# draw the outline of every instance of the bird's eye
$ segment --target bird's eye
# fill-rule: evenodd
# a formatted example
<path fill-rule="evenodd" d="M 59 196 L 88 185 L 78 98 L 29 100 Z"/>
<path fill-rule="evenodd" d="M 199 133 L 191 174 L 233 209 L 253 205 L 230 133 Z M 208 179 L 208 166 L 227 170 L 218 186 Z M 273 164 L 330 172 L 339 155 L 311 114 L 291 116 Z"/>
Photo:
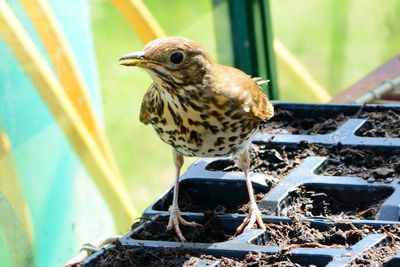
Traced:
<path fill-rule="evenodd" d="M 175 52 L 171 55 L 170 59 L 172 63 L 176 64 L 180 64 L 183 60 L 184 56 L 183 55 L 181 52 Z"/>

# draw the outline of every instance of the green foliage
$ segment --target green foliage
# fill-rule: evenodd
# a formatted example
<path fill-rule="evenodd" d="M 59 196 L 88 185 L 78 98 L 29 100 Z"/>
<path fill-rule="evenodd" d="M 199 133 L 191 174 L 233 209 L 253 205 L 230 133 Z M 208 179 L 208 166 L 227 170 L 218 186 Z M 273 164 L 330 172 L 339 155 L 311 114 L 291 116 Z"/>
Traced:
<path fill-rule="evenodd" d="M 398 21 L 398 10 L 400 10 L 400 0 L 379 1 L 371 0 L 339 0 L 331 1 L 309 0 L 272 0 L 271 3 L 274 34 L 305 66 L 319 83 L 327 89 L 331 95 L 335 95 L 361 78 L 392 57 L 399 53 L 400 34 L 400 25 Z M 283 100 L 299 101 L 314 100 L 308 96 L 307 88 L 299 88 L 292 79 L 286 77 L 283 69 L 278 67 L 278 71 L 281 95 Z"/>

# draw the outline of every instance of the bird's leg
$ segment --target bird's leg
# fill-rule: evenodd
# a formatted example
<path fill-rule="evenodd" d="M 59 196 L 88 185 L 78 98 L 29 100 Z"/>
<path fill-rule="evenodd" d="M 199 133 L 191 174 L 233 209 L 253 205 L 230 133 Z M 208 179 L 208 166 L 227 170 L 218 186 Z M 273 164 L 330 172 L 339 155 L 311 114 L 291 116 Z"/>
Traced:
<path fill-rule="evenodd" d="M 182 166 L 184 161 L 183 156 L 174 149 L 173 150 L 173 158 L 175 166 L 176 172 L 176 177 L 173 196 L 173 200 L 172 204 L 169 208 L 170 217 L 169 218 L 169 222 L 167 226 L 167 230 L 174 228 L 176 233 L 178 237 L 182 242 L 186 241 L 180 229 L 179 224 L 180 223 L 187 226 L 196 227 L 201 225 L 195 222 L 189 222 L 181 217 L 180 212 L 178 205 L 179 184 L 180 172 Z"/>
<path fill-rule="evenodd" d="M 238 234 L 248 229 L 252 228 L 255 223 L 259 225 L 261 229 L 266 229 L 266 228 L 262 220 L 261 213 L 256 203 L 255 199 L 252 185 L 249 174 L 250 164 L 250 159 L 248 149 L 245 149 L 239 156 L 239 161 L 240 167 L 243 171 L 245 176 L 248 193 L 250 201 L 249 211 L 248 214 L 241 225 L 237 228 L 236 233 Z"/>

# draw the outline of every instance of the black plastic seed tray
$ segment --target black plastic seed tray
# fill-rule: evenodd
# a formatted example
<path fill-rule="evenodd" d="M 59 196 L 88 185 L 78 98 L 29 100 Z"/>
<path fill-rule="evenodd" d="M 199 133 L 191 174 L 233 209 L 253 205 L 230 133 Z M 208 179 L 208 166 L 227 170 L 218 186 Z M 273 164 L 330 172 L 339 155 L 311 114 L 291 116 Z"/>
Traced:
<path fill-rule="evenodd" d="M 387 128 L 392 127 L 400 129 L 400 120 L 396 120 L 397 118 L 396 114 L 400 116 L 400 105 L 350 105 L 322 104 L 289 103 L 279 102 L 274 102 L 274 106 L 276 110 L 289 111 L 292 115 L 292 119 L 300 122 L 299 126 L 305 129 L 310 128 L 315 123 L 320 123 L 323 131 L 325 126 L 334 127 L 331 125 L 323 123 L 327 121 L 336 121 L 340 120 L 336 128 L 331 131 L 326 131 L 322 134 L 314 133 L 316 134 L 269 134 L 268 123 L 265 126 L 265 133 L 256 136 L 255 141 L 285 143 L 297 143 L 301 141 L 306 141 L 310 143 L 325 144 L 335 144 L 339 142 L 345 145 L 368 146 L 391 147 L 400 147 L 400 139 L 398 134 L 393 137 L 369 137 L 368 133 L 360 134 L 363 129 L 371 127 L 371 122 L 378 120 L 378 125 Z M 382 116 L 371 115 L 371 121 L 367 118 L 369 117 L 366 113 L 374 113 Z M 374 135 L 383 135 L 383 131 L 388 129 L 382 129 Z M 278 132 L 285 132 L 284 127 Z M 283 116 L 283 121 L 289 117 Z M 301 124 L 302 121 L 306 123 Z M 393 115 L 392 117 L 387 115 Z"/>
<path fill-rule="evenodd" d="M 237 236 L 234 235 L 235 230 L 245 217 L 245 206 L 248 200 L 244 177 L 242 171 L 211 171 L 209 166 L 219 166 L 223 169 L 233 163 L 230 158 L 216 159 L 200 159 L 191 165 L 181 178 L 179 202 L 182 214 L 187 220 L 207 224 L 210 210 L 223 234 L 216 242 L 203 242 L 197 240 L 183 243 L 168 239 L 144 240 L 144 229 L 157 224 L 159 219 L 167 220 L 169 207 L 172 201 L 172 186 L 142 214 L 148 221 L 138 226 L 119 240 L 125 249 L 139 249 L 144 248 L 156 251 L 163 249 L 184 249 L 188 255 L 193 255 L 197 260 L 186 266 L 220 266 L 225 257 L 230 257 L 238 261 L 236 266 L 242 266 L 241 260 L 250 252 L 263 254 L 275 263 L 289 259 L 290 264 L 325 266 L 346 266 L 372 249 L 383 247 L 389 244 L 398 250 L 383 261 L 385 266 L 400 266 L 400 242 L 396 241 L 390 233 L 377 230 L 386 225 L 400 225 L 400 177 L 393 175 L 387 178 L 360 177 L 356 175 L 336 176 L 326 175 L 322 171 L 329 161 L 327 157 L 311 154 L 296 165 L 280 180 L 266 173 L 251 173 L 254 188 L 267 230 L 251 229 Z M 258 134 L 254 140 L 253 144 L 273 149 L 288 147 L 301 146 L 304 141 L 327 147 L 341 142 L 341 147 L 377 150 L 379 154 L 400 154 L 400 145 L 399 138 L 367 137 L 356 136 L 367 121 L 340 116 L 343 123 L 335 130 L 321 135 L 267 134 Z M 337 243 L 333 242 L 315 244 L 308 242 L 304 233 L 298 233 L 300 239 L 284 245 L 273 242 L 272 230 L 279 232 L 282 225 L 302 225 L 308 223 L 312 231 L 331 231 L 332 236 L 342 239 L 340 233 L 353 227 L 366 231 L 361 237 Z M 361 106 L 274 103 L 279 108 L 289 109 L 300 120 L 320 116 L 336 119 L 339 114 L 350 116 L 360 113 Z M 114 245 L 99 251 L 85 261 L 82 266 L 95 266 L 96 260 L 110 250 L 115 249 Z M 372 111 L 400 110 L 394 106 L 366 106 L 361 110 Z M 214 256 L 201 259 L 202 254 Z M 328 206 L 330 214 L 324 214 Z M 289 232 L 280 232 L 284 237 Z M 279 258 L 284 254 L 289 258 Z M 347 166 L 338 164 L 343 168 Z"/>

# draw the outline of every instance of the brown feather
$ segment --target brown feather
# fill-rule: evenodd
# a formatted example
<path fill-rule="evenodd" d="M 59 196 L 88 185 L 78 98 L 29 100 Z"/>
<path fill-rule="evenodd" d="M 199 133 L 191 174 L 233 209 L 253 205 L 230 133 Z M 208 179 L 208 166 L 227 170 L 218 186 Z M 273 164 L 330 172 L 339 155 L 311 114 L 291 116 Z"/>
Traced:
<path fill-rule="evenodd" d="M 147 91 L 143 98 L 142 104 L 141 105 L 140 116 L 139 118 L 141 122 L 147 125 L 148 123 L 149 125 L 152 116 L 153 106 L 154 106 L 152 102 L 154 101 L 153 95 L 154 96 L 156 90 L 157 90 L 154 84 L 152 84 Z"/>
<path fill-rule="evenodd" d="M 273 117 L 274 113 L 274 109 L 271 103 L 268 99 L 268 98 L 263 92 L 259 86 L 257 85 L 258 89 L 251 89 L 253 90 L 252 97 L 253 95 L 253 100 L 251 106 L 251 111 L 254 116 L 262 120 L 268 120 Z"/>
<path fill-rule="evenodd" d="M 215 64 L 214 72 L 216 81 L 215 82 L 218 86 L 217 91 L 221 92 L 231 98 L 237 99 L 245 110 L 251 112 L 252 116 L 259 120 L 268 120 L 273 116 L 274 112 L 273 107 L 259 85 L 259 82 L 265 83 L 265 80 L 258 78 L 251 78 L 250 76 L 238 69 L 218 64 Z"/>

